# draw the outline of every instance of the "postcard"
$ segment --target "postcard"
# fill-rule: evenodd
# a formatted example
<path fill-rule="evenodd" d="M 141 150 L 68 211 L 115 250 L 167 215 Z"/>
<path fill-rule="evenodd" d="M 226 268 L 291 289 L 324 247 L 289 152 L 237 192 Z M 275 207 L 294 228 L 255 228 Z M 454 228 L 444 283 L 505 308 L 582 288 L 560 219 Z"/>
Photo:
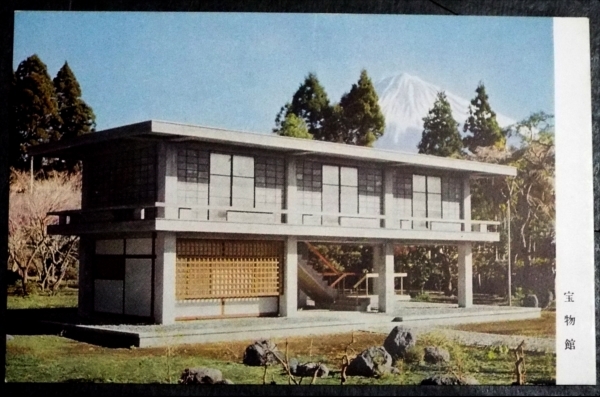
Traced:
<path fill-rule="evenodd" d="M 596 384 L 590 58 L 587 18 L 468 17 L 344 14 L 79 12 L 17 11 L 15 17 L 13 76 L 10 94 L 10 176 L 6 382 L 72 382 L 165 384 L 306 385 L 511 385 Z"/>

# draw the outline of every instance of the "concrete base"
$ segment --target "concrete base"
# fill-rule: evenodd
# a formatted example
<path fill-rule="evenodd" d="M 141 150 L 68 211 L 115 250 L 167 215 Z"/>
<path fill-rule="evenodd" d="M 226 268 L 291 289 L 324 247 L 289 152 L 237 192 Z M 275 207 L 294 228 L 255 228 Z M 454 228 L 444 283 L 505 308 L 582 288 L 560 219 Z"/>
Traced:
<path fill-rule="evenodd" d="M 157 325 L 87 325 L 48 323 L 53 329 L 65 331 L 65 336 L 75 339 L 103 345 L 129 347 L 152 347 L 179 344 L 202 343 L 263 338 L 281 338 L 298 336 L 321 335 L 361 331 L 388 333 L 395 326 L 401 324 L 408 326 L 437 326 L 498 321 L 498 322 L 539 318 L 542 311 L 538 308 L 502 307 L 494 306 L 474 306 L 470 309 L 459 308 L 454 305 L 433 304 L 412 302 L 398 305 L 402 307 L 392 314 L 353 312 L 333 312 L 325 310 L 300 311 L 295 318 L 272 317 L 206 320 L 183 322 L 165 326 Z"/>

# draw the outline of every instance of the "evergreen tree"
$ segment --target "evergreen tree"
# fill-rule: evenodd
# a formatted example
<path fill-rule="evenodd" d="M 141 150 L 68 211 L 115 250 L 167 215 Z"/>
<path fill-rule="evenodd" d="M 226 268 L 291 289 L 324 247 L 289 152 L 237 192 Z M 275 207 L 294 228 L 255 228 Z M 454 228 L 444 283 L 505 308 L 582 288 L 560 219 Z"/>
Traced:
<path fill-rule="evenodd" d="M 353 85 L 349 93 L 343 95 L 339 104 L 342 110 L 342 122 L 341 141 L 345 143 L 363 146 L 371 146 L 377 139 L 383 135 L 385 124 L 385 120 L 378 103 L 378 97 L 366 70 L 362 70 L 360 77 L 357 83 Z"/>
<path fill-rule="evenodd" d="M 18 155 L 15 154 L 10 165 L 18 169 L 27 169 L 28 163 L 27 148 L 32 145 L 58 140 L 60 136 L 59 127 L 61 122 L 53 84 L 48 74 L 46 65 L 41 61 L 37 55 L 33 55 L 20 63 L 14 75 L 13 83 L 10 101 L 11 105 L 11 125 L 10 136 L 11 148 L 19 147 Z"/>
<path fill-rule="evenodd" d="M 458 123 L 453 119 L 451 107 L 444 92 L 439 92 L 433 107 L 429 112 L 427 116 L 423 118 L 424 123 L 423 128 L 422 139 L 418 145 L 419 153 L 427 154 L 445 157 L 459 157 L 463 148 L 463 144 L 458 129 Z"/>
<path fill-rule="evenodd" d="M 282 136 L 301 138 L 308 139 L 313 139 L 313 135 L 309 133 L 306 123 L 303 119 L 292 113 L 288 113 L 281 125 L 278 134 Z"/>
<path fill-rule="evenodd" d="M 291 103 L 287 103 L 280 111 L 275 120 L 276 126 L 273 131 L 281 135 L 280 133 L 287 116 L 293 114 L 303 119 L 306 124 L 309 133 L 316 139 L 325 140 L 322 133 L 325 121 L 330 111 L 329 101 L 326 93 L 314 73 L 310 73 L 305 79 L 293 96 Z"/>
<path fill-rule="evenodd" d="M 66 61 L 63 66 L 59 71 L 53 81 L 55 89 L 59 114 L 63 122 L 60 127 L 61 139 L 71 138 L 88 133 L 93 132 L 95 128 L 95 115 L 93 111 L 81 98 L 82 93 L 78 81 Z"/>
<path fill-rule="evenodd" d="M 484 85 L 481 82 L 476 89 L 477 96 L 471 102 L 469 109 L 469 115 L 464 125 L 463 130 L 468 133 L 464 138 L 464 146 L 474 154 L 477 147 L 484 147 L 493 146 L 502 149 L 506 146 L 506 138 L 496 119 L 496 113 L 491 109 Z"/>

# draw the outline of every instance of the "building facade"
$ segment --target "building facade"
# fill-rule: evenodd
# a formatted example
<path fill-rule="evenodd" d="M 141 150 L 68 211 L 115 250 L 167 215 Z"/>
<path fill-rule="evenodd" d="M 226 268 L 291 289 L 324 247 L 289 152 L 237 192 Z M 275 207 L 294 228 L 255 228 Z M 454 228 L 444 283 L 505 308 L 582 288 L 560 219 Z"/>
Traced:
<path fill-rule="evenodd" d="M 459 256 L 458 298 L 460 307 L 472 306 L 472 242 L 499 242 L 498 222 L 471 219 L 470 180 L 475 177 L 501 177 L 517 175 L 513 167 L 261 134 L 255 134 L 155 121 L 148 121 L 82 136 L 72 140 L 31 148 L 32 156 L 76 158 L 83 162 L 82 209 L 58 212 L 59 223 L 48 228 L 50 234 L 80 235 L 79 314 L 88 317 L 105 316 L 140 319 L 165 325 L 181 319 L 271 315 L 294 316 L 298 307 L 299 273 L 299 242 L 328 242 L 372 244 L 380 311 L 393 313 L 395 302 L 394 275 L 394 244 L 436 244 L 457 245 Z"/>

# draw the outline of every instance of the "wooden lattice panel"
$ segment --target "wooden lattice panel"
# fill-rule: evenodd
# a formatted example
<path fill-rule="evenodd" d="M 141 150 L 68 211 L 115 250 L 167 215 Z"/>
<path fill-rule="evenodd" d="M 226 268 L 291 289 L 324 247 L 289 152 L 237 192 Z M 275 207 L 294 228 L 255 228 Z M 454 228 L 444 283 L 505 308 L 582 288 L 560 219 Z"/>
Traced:
<path fill-rule="evenodd" d="M 281 292 L 281 279 L 282 245 L 277 242 L 256 242 L 242 241 L 238 242 L 224 241 L 190 240 L 180 240 L 177 244 L 176 283 L 176 300 L 223 298 L 238 298 L 247 297 L 278 296 Z"/>

